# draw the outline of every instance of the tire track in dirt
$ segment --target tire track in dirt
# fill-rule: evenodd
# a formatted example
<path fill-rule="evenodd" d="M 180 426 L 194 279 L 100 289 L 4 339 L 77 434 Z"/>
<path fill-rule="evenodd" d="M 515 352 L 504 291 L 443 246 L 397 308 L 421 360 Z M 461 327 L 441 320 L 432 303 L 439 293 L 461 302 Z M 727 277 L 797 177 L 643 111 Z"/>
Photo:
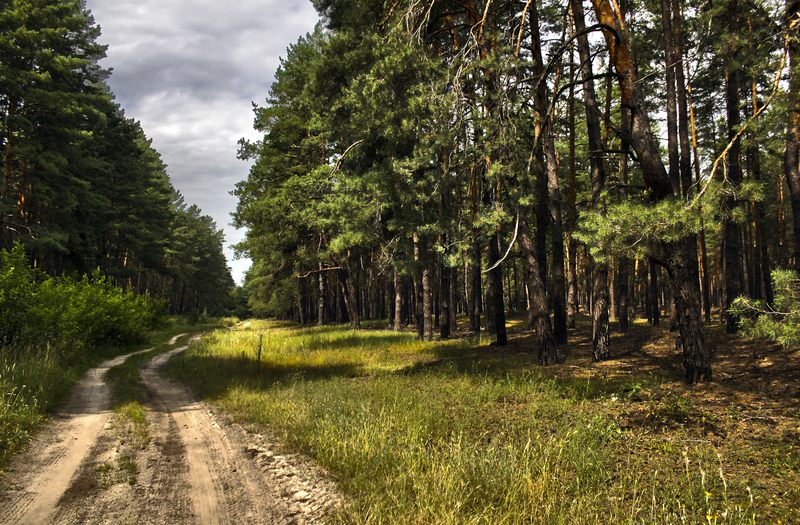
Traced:
<path fill-rule="evenodd" d="M 231 440 L 204 403 L 197 401 L 192 393 L 184 387 L 165 378 L 162 373 L 163 368 L 170 358 L 188 347 L 184 346 L 157 356 L 142 368 L 141 375 L 146 388 L 153 394 L 155 410 L 168 414 L 176 423 L 186 450 L 186 462 L 188 466 L 188 479 L 195 523 L 207 524 L 248 523 L 293 523 L 291 516 L 293 512 L 281 501 L 270 497 L 269 491 L 261 487 L 264 483 L 261 475 L 254 467 L 252 460 L 244 454 L 244 448 Z"/>
<path fill-rule="evenodd" d="M 320 468 L 300 455 L 281 454 L 279 445 L 264 435 L 251 432 L 212 411 L 205 403 L 198 401 L 188 389 L 165 378 L 164 367 L 172 356 L 189 348 L 187 344 L 155 357 L 140 368 L 149 435 L 142 444 L 127 434 L 123 420 L 111 414 L 112 389 L 103 383 L 104 372 L 140 352 L 117 357 L 90 371 L 75 390 L 66 406 L 38 437 L 29 450 L 12 464 L 15 489 L 0 490 L 0 523 L 113 524 L 287 524 L 322 523 L 343 500 L 334 484 Z M 172 338 L 171 346 L 186 333 Z"/>
<path fill-rule="evenodd" d="M 40 433 L 40 437 L 15 464 L 20 475 L 14 484 L 18 490 L 7 491 L 0 507 L 0 523 L 17 524 L 27 524 L 48 523 L 55 513 L 59 500 L 68 488 L 76 472 L 108 424 L 111 413 L 112 388 L 104 383 L 103 378 L 107 370 L 123 363 L 128 357 L 151 350 L 147 349 L 123 355 L 102 363 L 89 371 L 75 387 L 66 404 Z"/>

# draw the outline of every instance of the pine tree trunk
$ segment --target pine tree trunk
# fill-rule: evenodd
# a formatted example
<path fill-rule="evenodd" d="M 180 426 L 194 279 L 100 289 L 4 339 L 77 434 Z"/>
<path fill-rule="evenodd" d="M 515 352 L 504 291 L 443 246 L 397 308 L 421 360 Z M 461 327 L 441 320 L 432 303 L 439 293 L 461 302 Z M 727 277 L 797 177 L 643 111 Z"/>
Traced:
<path fill-rule="evenodd" d="M 398 274 L 397 270 L 394 271 L 394 289 L 395 293 L 394 298 L 394 322 L 393 329 L 400 332 L 402 324 L 402 281 Z"/>
<path fill-rule="evenodd" d="M 662 8 L 662 25 L 664 46 L 666 61 L 666 85 L 667 105 L 666 110 L 667 122 L 669 167 L 668 174 L 673 194 L 680 195 L 680 166 L 677 129 L 677 95 L 675 81 L 675 70 L 679 62 L 674 52 L 672 25 L 672 20 L 670 10 L 670 0 L 661 0 Z"/>
<path fill-rule="evenodd" d="M 618 324 L 618 331 L 621 333 L 627 333 L 629 325 L 629 300 L 630 262 L 627 256 L 622 255 L 618 263 L 617 270 L 616 295 L 615 299 Z M 623 152 L 620 157 L 619 170 L 619 178 L 621 185 L 620 196 L 623 201 L 627 200 L 628 170 L 628 151 L 629 147 L 627 137 L 629 133 L 630 121 L 629 111 L 624 107 L 620 109 L 621 118 L 620 127 L 622 131 L 622 148 Z"/>
<path fill-rule="evenodd" d="M 578 302 L 577 243 L 573 237 L 577 224 L 577 213 L 576 196 L 577 192 L 576 171 L 576 146 L 575 91 L 574 80 L 575 76 L 574 57 L 574 44 L 572 40 L 572 23 L 570 18 L 570 34 L 571 38 L 569 56 L 569 92 L 568 103 L 569 135 L 568 160 L 569 167 L 568 176 L 567 203 L 567 242 L 568 250 L 567 273 L 567 324 L 569 328 L 574 328 L 578 311 Z"/>
<path fill-rule="evenodd" d="M 789 194 L 793 219 L 792 223 L 794 268 L 800 275 L 800 35 L 800 0 L 787 0 L 786 7 L 787 29 L 789 36 L 788 43 L 789 65 L 791 74 L 788 93 L 789 105 L 786 145 L 784 156 L 784 169 L 789 188 Z"/>
<path fill-rule="evenodd" d="M 481 265 L 481 250 L 479 240 L 474 240 L 472 247 L 472 263 L 470 268 L 471 276 L 471 317 L 470 328 L 472 332 L 476 333 L 480 332 L 482 312 L 482 288 Z"/>
<path fill-rule="evenodd" d="M 645 183 L 653 200 L 658 201 L 669 197 L 672 192 L 669 176 L 662 162 L 659 149 L 652 134 L 651 121 L 639 92 L 638 77 L 626 30 L 609 0 L 591 0 L 599 23 L 614 29 L 614 33 L 604 30 L 604 36 L 610 52 L 610 57 L 618 76 L 622 105 L 630 109 L 632 118 L 630 140 L 639 160 Z M 705 343 L 703 323 L 700 313 L 699 293 L 695 277 L 690 269 L 690 259 L 685 242 L 679 242 L 665 251 L 670 255 L 666 259 L 673 289 L 679 298 L 678 320 L 681 346 L 685 357 L 686 378 L 690 383 L 711 379 L 711 361 L 712 353 Z"/>
<path fill-rule="evenodd" d="M 660 325 L 659 282 L 659 270 L 657 265 L 651 258 L 648 264 L 649 274 L 648 279 L 647 298 L 648 320 L 652 326 L 656 326 Z"/>
<path fill-rule="evenodd" d="M 496 345 L 502 346 L 507 344 L 507 336 L 505 323 L 505 319 L 502 274 L 502 265 L 498 265 L 487 273 L 486 313 L 487 319 L 487 332 L 496 334 Z M 489 238 L 489 245 L 487 263 L 491 269 L 500 259 L 500 252 L 498 244 L 498 235 L 494 235 Z"/>
<path fill-rule="evenodd" d="M 350 271 L 348 270 L 341 270 L 340 273 L 341 278 L 340 281 L 342 288 L 342 295 L 344 299 L 345 305 L 351 328 L 354 329 L 360 329 L 360 314 L 358 308 L 358 290 L 357 290 Z"/>
<path fill-rule="evenodd" d="M 443 264 L 440 267 L 440 296 L 439 303 L 440 307 L 439 326 L 440 339 L 448 339 L 450 336 L 450 318 L 451 314 L 450 310 L 454 307 L 451 301 L 451 268 Z M 446 236 L 442 234 L 442 245 L 446 245 Z"/>
<path fill-rule="evenodd" d="M 433 338 L 432 302 L 432 292 L 430 272 L 429 266 L 425 260 L 423 260 L 423 266 L 421 278 L 422 286 L 423 333 L 422 338 L 425 341 L 431 341 Z"/>
<path fill-rule="evenodd" d="M 539 267 L 535 259 L 535 248 L 527 218 L 527 210 L 523 209 L 520 213 L 519 237 L 521 250 L 526 260 L 526 265 L 529 270 L 528 288 L 529 292 L 529 324 L 533 330 L 535 346 L 538 352 L 539 364 L 546 365 L 556 364 L 558 360 L 556 346 L 553 340 L 552 328 L 549 314 L 545 289 L 539 273 Z"/>
<path fill-rule="evenodd" d="M 537 193 L 538 197 L 536 241 L 540 275 L 548 289 L 546 235 L 548 226 L 551 232 L 552 265 L 550 271 L 553 313 L 553 334 L 556 345 L 567 342 L 567 313 L 564 268 L 564 242 L 561 197 L 558 175 L 558 162 L 556 153 L 552 118 L 547 113 L 549 98 L 547 84 L 544 80 L 545 68 L 542 54 L 537 4 L 533 3 L 530 8 L 530 29 L 532 54 L 534 62 L 534 75 L 542 80 L 538 82 L 534 103 L 538 130 L 541 138 L 536 154 L 537 158 Z"/>
<path fill-rule="evenodd" d="M 736 136 L 740 123 L 740 98 L 739 94 L 740 84 L 740 72 L 736 63 L 739 52 L 736 42 L 729 44 L 730 48 L 726 60 L 725 98 L 726 102 L 727 126 L 727 139 L 734 142 L 727 155 L 728 179 L 734 192 L 740 186 L 742 178 L 740 158 L 741 145 Z M 724 307 L 727 333 L 735 333 L 738 329 L 738 318 L 730 313 L 729 309 L 734 300 L 742 294 L 743 271 L 741 257 L 741 234 L 739 225 L 733 219 L 726 219 L 724 224 L 725 296 Z M 728 3 L 727 20 L 731 27 L 735 27 L 738 17 L 738 0 L 733 0 Z M 728 210 L 732 210 L 738 203 L 735 197 L 731 195 L 726 202 Z"/>
<path fill-rule="evenodd" d="M 319 271 L 318 276 L 318 284 L 319 298 L 317 306 L 317 324 L 321 326 L 326 323 L 325 298 L 326 298 L 325 279 L 322 263 L 319 263 L 318 268 Z"/>
<path fill-rule="evenodd" d="M 679 336 L 676 340 L 677 348 L 682 351 L 687 383 L 693 383 L 712 380 L 711 362 L 713 355 L 711 348 L 706 344 L 701 315 L 699 282 L 693 277 L 692 259 L 686 243 L 677 242 L 672 245 L 667 249 L 671 250 L 668 265 L 672 288 L 676 296 L 675 301 Z"/>
<path fill-rule="evenodd" d="M 596 212 L 603 214 L 605 210 L 601 195 L 605 185 L 604 151 L 600 123 L 600 112 L 595 93 L 591 60 L 591 56 L 585 24 L 583 5 L 582 0 L 571 0 L 572 11 L 577 37 L 577 46 L 580 59 L 589 146 L 593 206 Z M 608 321 L 609 321 L 608 264 L 602 261 L 594 261 L 592 280 L 593 354 L 593 360 L 603 360 L 611 358 Z"/>

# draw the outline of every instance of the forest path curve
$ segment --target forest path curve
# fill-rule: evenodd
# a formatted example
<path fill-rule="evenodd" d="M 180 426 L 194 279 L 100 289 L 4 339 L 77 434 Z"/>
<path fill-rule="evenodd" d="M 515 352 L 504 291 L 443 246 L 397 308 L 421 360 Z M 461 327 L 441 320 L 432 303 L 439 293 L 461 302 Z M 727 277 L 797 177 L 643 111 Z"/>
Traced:
<path fill-rule="evenodd" d="M 149 435 L 144 445 L 135 443 L 111 410 L 113 389 L 102 381 L 106 371 L 131 356 L 151 349 L 120 356 L 89 371 L 73 392 L 68 403 L 44 429 L 27 452 L 12 462 L 12 488 L 0 489 L 0 524 L 164 524 L 295 524 L 320 523 L 343 501 L 334 484 L 315 464 L 298 455 L 286 454 L 268 436 L 246 430 L 197 399 L 187 388 L 166 378 L 164 367 L 172 356 L 189 348 L 188 343 L 156 356 L 141 367 L 140 374 L 145 391 L 144 401 Z M 172 338 L 171 346 L 186 333 Z"/>
<path fill-rule="evenodd" d="M 53 419 L 39 434 L 38 438 L 21 460 L 25 467 L 17 469 L 20 474 L 15 480 L 16 490 L 2 498 L 0 509 L 0 523 L 36 524 L 49 522 L 55 513 L 60 499 L 68 488 L 74 475 L 107 425 L 111 416 L 112 388 L 104 382 L 104 375 L 110 369 L 123 363 L 131 356 L 153 350 L 150 348 L 118 356 L 102 363 L 97 367 L 89 370 L 75 387 L 64 407 L 59 410 Z M 171 339 L 170 344 L 174 344 L 182 334 Z"/>

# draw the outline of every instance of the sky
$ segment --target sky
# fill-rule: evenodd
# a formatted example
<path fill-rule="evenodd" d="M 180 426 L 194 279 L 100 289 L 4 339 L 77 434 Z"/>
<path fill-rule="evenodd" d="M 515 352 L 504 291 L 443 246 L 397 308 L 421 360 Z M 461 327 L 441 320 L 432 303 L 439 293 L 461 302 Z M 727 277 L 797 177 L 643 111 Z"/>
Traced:
<path fill-rule="evenodd" d="M 249 164 L 236 158 L 239 138 L 258 139 L 253 128 L 252 102 L 263 104 L 286 47 L 314 28 L 318 17 L 309 0 L 88 0 L 87 5 L 102 29 L 101 43 L 108 45 L 107 57 L 101 64 L 114 70 L 109 84 L 128 117 L 140 121 L 145 132 L 166 163 L 173 184 L 184 196 L 187 203 L 195 203 L 225 231 L 227 257 L 235 280 L 240 283 L 251 261 L 245 259 L 235 260 L 232 245 L 243 238 L 245 232 L 231 227 L 231 214 L 236 208 L 236 197 L 229 195 L 237 182 L 247 177 Z"/>

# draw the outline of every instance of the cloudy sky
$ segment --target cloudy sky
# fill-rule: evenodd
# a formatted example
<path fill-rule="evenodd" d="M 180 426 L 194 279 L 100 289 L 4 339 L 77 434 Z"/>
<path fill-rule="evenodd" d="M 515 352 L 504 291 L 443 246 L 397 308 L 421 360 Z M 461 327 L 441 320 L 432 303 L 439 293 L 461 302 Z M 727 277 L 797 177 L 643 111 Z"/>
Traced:
<path fill-rule="evenodd" d="M 172 181 L 189 203 L 196 203 L 226 231 L 226 253 L 235 278 L 239 283 L 250 262 L 245 260 L 234 260 L 231 245 L 244 236 L 230 225 L 230 214 L 236 207 L 236 198 L 229 194 L 237 182 L 246 177 L 249 166 L 236 158 L 237 142 L 241 137 L 254 138 L 251 102 L 263 103 L 277 67 L 288 45 L 314 28 L 318 18 L 309 0 L 89 0 L 88 5 L 102 30 L 101 42 L 109 46 L 104 65 L 113 69 L 110 85 L 129 117 L 138 119 L 167 164 Z"/>

